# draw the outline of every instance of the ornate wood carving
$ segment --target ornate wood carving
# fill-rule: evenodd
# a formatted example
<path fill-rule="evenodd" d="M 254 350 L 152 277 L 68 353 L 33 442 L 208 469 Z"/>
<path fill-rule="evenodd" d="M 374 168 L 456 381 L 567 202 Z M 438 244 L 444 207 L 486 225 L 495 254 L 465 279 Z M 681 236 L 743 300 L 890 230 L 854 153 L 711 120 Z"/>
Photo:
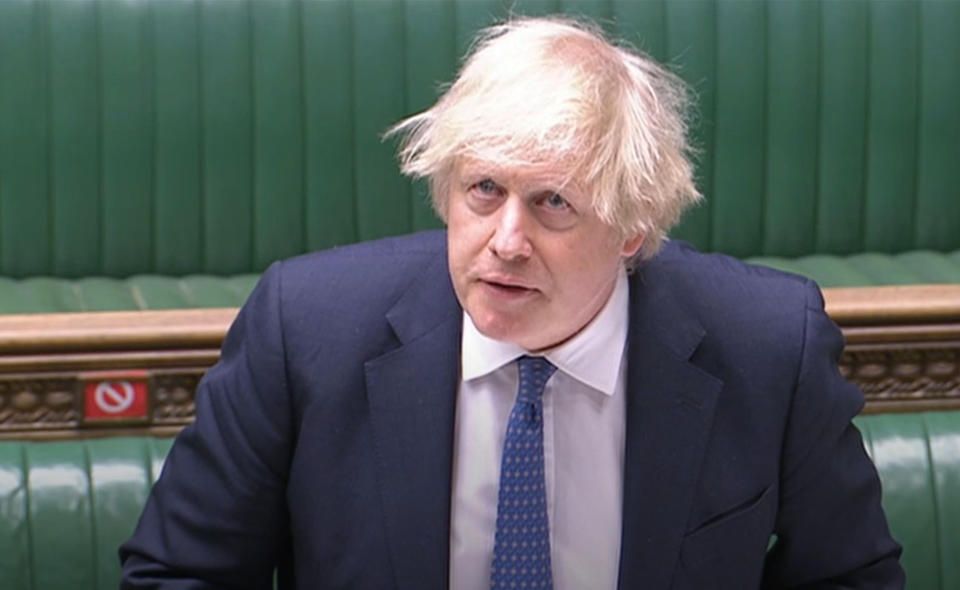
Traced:
<path fill-rule="evenodd" d="M 80 414 L 78 399 L 74 390 L 74 379 L 68 375 L 28 375 L 16 376 L 0 378 L 0 433 L 22 430 L 47 430 L 69 428 L 74 428 L 79 424 Z"/>
<path fill-rule="evenodd" d="M 960 408 L 960 344 L 945 347 L 911 346 L 896 349 L 848 347 L 843 354 L 841 362 L 841 371 L 846 377 L 860 386 L 869 402 L 865 410 L 869 413 L 934 409 Z"/>
<path fill-rule="evenodd" d="M 0 316 L 0 438 L 56 438 L 129 434 L 173 434 L 194 418 L 194 394 L 202 374 L 219 358 L 219 347 L 236 309 Z M 913 411 L 927 409 L 960 408 L 960 285 L 824 290 L 827 310 L 841 327 L 848 342 L 841 358 L 840 372 L 863 388 L 867 401 L 865 412 Z M 118 413 L 90 417 L 91 396 L 99 386 L 107 408 Z M 146 390 L 145 410 L 140 415 L 127 397 Z"/>
<path fill-rule="evenodd" d="M 189 423 L 193 418 L 195 410 L 194 395 L 200 380 L 205 371 L 201 368 L 190 371 L 182 371 L 159 373 L 155 376 L 154 402 L 151 422 L 158 425 L 174 425 L 181 426 Z"/>

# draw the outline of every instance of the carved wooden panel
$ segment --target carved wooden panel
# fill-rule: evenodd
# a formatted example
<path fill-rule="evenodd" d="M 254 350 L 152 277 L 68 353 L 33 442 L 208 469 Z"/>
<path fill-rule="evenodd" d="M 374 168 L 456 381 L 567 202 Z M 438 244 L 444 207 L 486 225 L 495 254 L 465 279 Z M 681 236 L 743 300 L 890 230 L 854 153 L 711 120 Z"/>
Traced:
<path fill-rule="evenodd" d="M 69 375 L 40 375 L 18 375 L 0 378 L 0 432 L 8 432 L 22 430 L 47 430 L 69 428 L 74 428 L 79 425 L 81 414 L 74 386 L 75 379 Z"/>
<path fill-rule="evenodd" d="M 841 370 L 845 377 L 859 385 L 864 393 L 868 403 L 866 411 L 870 413 L 889 411 L 914 411 L 926 409 L 939 409 L 960 408 L 960 345 L 948 343 L 940 346 L 919 346 L 905 342 L 901 347 L 865 347 L 849 346 L 842 355 Z"/>

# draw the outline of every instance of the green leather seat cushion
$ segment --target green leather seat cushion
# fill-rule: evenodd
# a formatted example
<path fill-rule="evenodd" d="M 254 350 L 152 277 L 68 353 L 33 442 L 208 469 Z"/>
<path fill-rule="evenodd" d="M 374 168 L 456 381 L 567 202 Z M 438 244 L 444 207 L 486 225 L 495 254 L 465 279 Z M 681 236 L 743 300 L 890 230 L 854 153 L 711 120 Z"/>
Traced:
<path fill-rule="evenodd" d="M 42 313 L 96 311 L 154 310 L 192 308 L 236 307 L 242 304 L 260 276 L 254 273 L 223 277 L 204 275 L 193 275 L 180 278 L 155 275 L 139 275 L 124 279 L 117 279 L 101 277 L 72 280 L 46 277 L 25 279 L 0 278 L 0 314 L 19 313 Z"/>
<path fill-rule="evenodd" d="M 815 280 L 822 287 L 852 287 L 944 283 L 960 283 L 960 251 L 946 253 L 918 250 L 895 255 L 874 253 L 866 253 L 847 256 L 815 255 L 795 258 L 761 257 L 748 258 L 748 261 L 807 276 Z"/>

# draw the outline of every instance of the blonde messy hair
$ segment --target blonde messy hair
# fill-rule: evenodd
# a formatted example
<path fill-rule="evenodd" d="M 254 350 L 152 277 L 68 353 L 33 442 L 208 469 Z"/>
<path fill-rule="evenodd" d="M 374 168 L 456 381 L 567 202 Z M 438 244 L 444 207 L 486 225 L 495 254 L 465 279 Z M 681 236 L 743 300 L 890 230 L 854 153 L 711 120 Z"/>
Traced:
<path fill-rule="evenodd" d="M 651 258 L 658 250 L 669 229 L 677 223 L 683 211 L 701 198 L 693 183 L 685 117 L 688 105 L 686 86 L 681 80 L 642 54 L 609 41 L 594 24 L 558 17 L 516 19 L 481 31 L 453 84 L 433 107 L 398 123 L 386 133 L 402 135 L 399 157 L 403 174 L 429 179 L 434 208 L 445 221 L 450 178 L 458 158 L 467 156 L 502 167 L 561 163 L 569 172 L 568 182 L 577 181 L 592 197 L 597 216 L 625 238 L 641 234 L 645 236 L 638 259 Z"/>

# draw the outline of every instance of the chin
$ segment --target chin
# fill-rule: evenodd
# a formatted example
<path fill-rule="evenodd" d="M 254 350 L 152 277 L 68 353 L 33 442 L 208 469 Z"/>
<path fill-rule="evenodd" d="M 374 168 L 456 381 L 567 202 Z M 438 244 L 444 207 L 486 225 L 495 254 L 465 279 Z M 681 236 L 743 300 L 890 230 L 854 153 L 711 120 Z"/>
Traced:
<path fill-rule="evenodd" d="M 489 338 L 499 341 L 513 343 L 526 348 L 525 343 L 529 342 L 528 328 L 519 320 L 500 316 L 500 314 L 485 312 L 470 314 L 474 324 L 480 333 Z"/>
<path fill-rule="evenodd" d="M 554 346 L 546 335 L 540 334 L 531 334 L 531 329 L 523 329 L 517 326 L 512 326 L 508 328 L 498 329 L 492 327 L 484 326 L 475 323 L 479 331 L 487 337 L 503 342 L 514 344 L 530 352 L 545 350 Z"/>
<path fill-rule="evenodd" d="M 517 334 L 517 330 L 512 326 L 498 319 L 482 319 L 478 320 L 476 316 L 472 316 L 475 326 L 483 335 L 496 340 L 508 342 L 515 342 Z"/>

